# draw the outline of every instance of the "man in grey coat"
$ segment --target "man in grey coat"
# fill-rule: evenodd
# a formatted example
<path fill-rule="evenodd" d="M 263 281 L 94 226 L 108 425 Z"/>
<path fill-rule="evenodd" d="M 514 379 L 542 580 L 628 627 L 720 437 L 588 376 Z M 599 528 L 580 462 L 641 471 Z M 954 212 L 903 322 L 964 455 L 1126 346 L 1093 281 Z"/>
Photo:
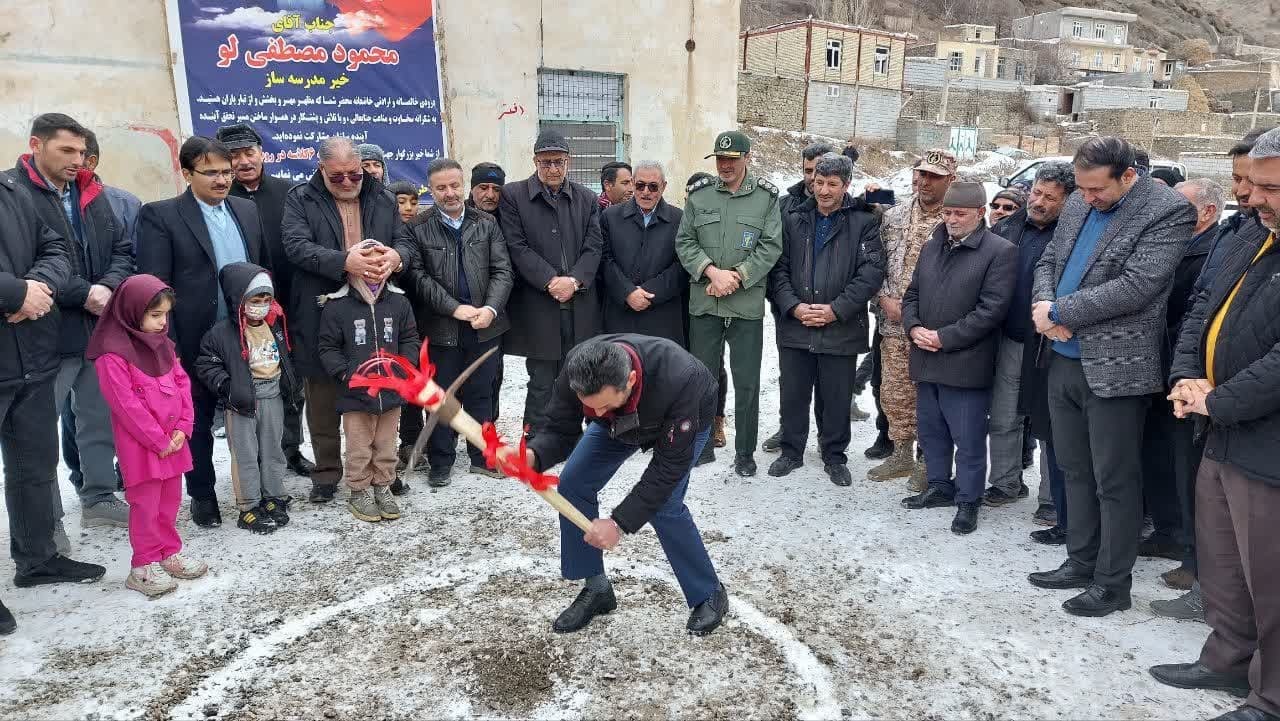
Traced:
<path fill-rule="evenodd" d="M 1053 571 L 1032 573 L 1029 579 L 1036 587 L 1085 590 L 1062 605 L 1072 615 L 1101 616 L 1131 607 L 1130 590 L 1142 523 L 1140 448 L 1149 395 L 1163 391 L 1162 362 L 1166 304 L 1173 274 L 1190 239 L 1195 219 L 1194 208 L 1175 191 L 1137 174 L 1135 148 L 1122 138 L 1098 137 L 1084 143 L 1073 159 L 1078 190 L 1066 203 L 1053 238 L 1036 266 L 1032 318 L 1037 331 L 1043 335 L 1039 361 L 1049 368 L 1049 400 L 1055 450 L 1066 479 L 1068 560 Z"/>

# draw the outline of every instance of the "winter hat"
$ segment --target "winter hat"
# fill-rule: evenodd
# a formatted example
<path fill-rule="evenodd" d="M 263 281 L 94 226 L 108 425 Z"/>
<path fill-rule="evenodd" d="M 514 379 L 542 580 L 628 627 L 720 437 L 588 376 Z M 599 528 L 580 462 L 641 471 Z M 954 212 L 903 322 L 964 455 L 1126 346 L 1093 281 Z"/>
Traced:
<path fill-rule="evenodd" d="M 372 305 L 376 300 L 385 283 L 368 280 L 361 276 L 351 273 L 347 274 L 349 284 L 356 290 L 365 301 Z M 366 239 L 351 249 L 357 251 L 372 248 L 385 248 L 384 244 L 374 239 Z"/>
<path fill-rule="evenodd" d="M 358 151 L 361 161 L 369 160 L 373 160 L 385 166 L 384 152 L 382 148 L 376 144 L 367 143 L 356 146 Z"/>
<path fill-rule="evenodd" d="M 106 354 L 117 354 L 149 376 L 158 377 L 169 373 L 176 358 L 175 346 L 168 333 L 149 333 L 141 330 L 141 323 L 149 306 L 161 292 L 172 289 L 163 281 L 153 275 L 139 274 L 127 278 L 117 286 L 91 336 L 85 355 L 86 360 L 94 360 Z"/>
<path fill-rule="evenodd" d="M 265 272 L 261 272 L 254 276 L 248 285 L 247 289 L 243 295 L 242 300 L 247 300 L 253 296 L 265 293 L 274 296 L 274 288 L 270 276 Z"/>
<path fill-rule="evenodd" d="M 570 152 L 568 143 L 564 136 L 555 130 L 549 129 L 545 129 L 539 133 L 534 145 L 534 153 L 547 152 Z"/>
<path fill-rule="evenodd" d="M 1012 201 L 1020 208 L 1025 207 L 1028 193 L 1020 187 L 1016 186 L 1011 186 L 1004 189 L 994 195 L 992 201 L 1003 198 Z"/>
<path fill-rule="evenodd" d="M 1159 167 L 1153 168 L 1150 172 L 1150 176 L 1163 181 L 1171 188 L 1186 180 L 1185 178 L 1177 168 L 1171 167 Z"/>
<path fill-rule="evenodd" d="M 505 185 L 505 172 L 497 163 L 483 162 L 474 166 L 472 170 L 470 185 L 473 189 L 476 185 L 483 183 L 491 183 L 500 186 Z"/>
<path fill-rule="evenodd" d="M 953 182 L 947 190 L 942 203 L 943 207 L 960 208 L 983 208 L 986 204 L 986 197 L 985 190 L 980 183 L 968 182 Z"/>

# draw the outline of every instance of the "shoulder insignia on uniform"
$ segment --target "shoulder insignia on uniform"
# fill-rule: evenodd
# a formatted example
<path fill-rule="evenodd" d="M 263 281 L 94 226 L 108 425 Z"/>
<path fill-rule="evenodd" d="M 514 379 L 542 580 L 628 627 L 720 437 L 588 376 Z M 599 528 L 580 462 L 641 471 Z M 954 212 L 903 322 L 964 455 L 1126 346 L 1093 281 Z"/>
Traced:
<path fill-rule="evenodd" d="M 703 178 L 687 186 L 686 191 L 687 193 L 691 193 L 695 191 L 711 185 L 715 180 L 711 178 Z"/>
<path fill-rule="evenodd" d="M 765 178 L 757 178 L 757 185 L 762 188 L 766 189 L 770 193 L 775 196 L 779 195 L 780 191 L 777 187 Z"/>

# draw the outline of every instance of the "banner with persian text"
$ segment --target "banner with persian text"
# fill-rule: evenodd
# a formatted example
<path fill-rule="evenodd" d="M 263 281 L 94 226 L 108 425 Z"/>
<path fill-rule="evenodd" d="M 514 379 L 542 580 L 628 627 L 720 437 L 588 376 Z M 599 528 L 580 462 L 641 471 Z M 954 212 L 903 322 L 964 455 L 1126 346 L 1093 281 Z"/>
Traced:
<path fill-rule="evenodd" d="M 425 186 L 425 169 L 431 159 L 445 155 L 445 137 L 441 116 L 439 68 L 431 0 L 250 0 L 231 3 L 224 0 L 168 0 L 170 35 L 175 61 L 174 73 L 183 132 L 212 137 L 219 126 L 245 122 L 262 135 L 267 173 L 297 181 L 309 179 L 316 169 L 316 148 L 320 140 L 334 134 L 381 146 L 385 153 L 388 180 L 406 180 Z"/>

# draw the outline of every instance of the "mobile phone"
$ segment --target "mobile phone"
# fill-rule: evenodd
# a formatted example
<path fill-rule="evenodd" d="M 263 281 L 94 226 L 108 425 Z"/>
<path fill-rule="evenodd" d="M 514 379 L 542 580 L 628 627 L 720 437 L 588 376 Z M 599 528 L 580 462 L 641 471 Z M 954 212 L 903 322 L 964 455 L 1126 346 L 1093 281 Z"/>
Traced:
<path fill-rule="evenodd" d="M 875 191 L 870 191 L 865 194 L 865 201 L 870 204 L 895 205 L 895 194 L 893 190 L 883 188 Z"/>

